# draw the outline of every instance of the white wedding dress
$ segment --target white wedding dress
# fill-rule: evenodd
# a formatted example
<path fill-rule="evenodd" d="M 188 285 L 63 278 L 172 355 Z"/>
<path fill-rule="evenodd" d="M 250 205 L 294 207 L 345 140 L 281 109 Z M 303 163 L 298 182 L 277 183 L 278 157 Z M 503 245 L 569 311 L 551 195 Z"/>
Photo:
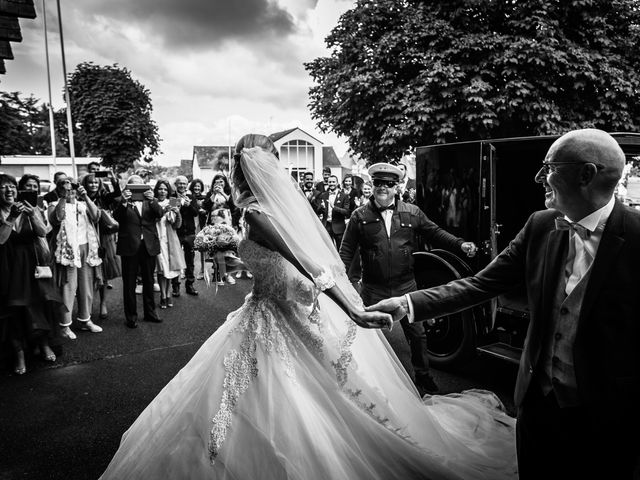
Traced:
<path fill-rule="evenodd" d="M 239 253 L 254 275 L 254 287 L 242 306 L 207 340 L 193 358 L 157 396 L 122 437 L 120 447 L 101 479 L 171 479 L 298 480 L 483 479 L 517 479 L 515 453 L 514 420 L 505 413 L 499 400 L 491 392 L 477 391 L 421 398 L 381 332 L 358 328 L 344 312 L 279 254 L 249 240 L 242 241 Z"/>

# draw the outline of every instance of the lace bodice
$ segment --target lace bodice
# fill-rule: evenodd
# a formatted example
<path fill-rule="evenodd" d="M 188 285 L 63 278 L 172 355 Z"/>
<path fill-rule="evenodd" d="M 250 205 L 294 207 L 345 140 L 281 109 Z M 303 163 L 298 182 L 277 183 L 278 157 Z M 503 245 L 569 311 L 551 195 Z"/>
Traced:
<path fill-rule="evenodd" d="M 301 274 L 296 268 L 277 252 L 269 249 L 249 239 L 245 239 L 239 245 L 238 252 L 241 259 L 249 268 L 254 276 L 253 296 L 261 298 L 267 297 L 276 300 L 294 299 L 299 303 L 312 304 L 314 297 L 314 284 Z"/>

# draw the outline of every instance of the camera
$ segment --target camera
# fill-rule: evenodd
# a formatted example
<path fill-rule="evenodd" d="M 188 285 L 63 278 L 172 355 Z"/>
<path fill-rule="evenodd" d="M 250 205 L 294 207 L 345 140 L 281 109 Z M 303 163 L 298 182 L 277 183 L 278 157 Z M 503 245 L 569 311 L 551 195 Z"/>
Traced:
<path fill-rule="evenodd" d="M 71 188 L 74 190 L 78 190 L 80 185 L 79 184 L 75 182 L 71 182 Z"/>

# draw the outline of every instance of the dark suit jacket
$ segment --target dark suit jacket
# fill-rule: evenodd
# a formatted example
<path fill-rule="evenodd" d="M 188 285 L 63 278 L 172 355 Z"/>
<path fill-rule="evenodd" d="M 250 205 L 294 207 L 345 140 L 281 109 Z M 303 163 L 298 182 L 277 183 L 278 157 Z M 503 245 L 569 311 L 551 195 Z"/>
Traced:
<path fill-rule="evenodd" d="M 322 207 L 320 200 L 321 192 L 315 189 L 312 189 L 311 194 L 311 198 L 307 198 L 307 192 L 302 188 L 302 192 L 308 200 L 314 212 L 318 216 L 323 213 Z"/>
<path fill-rule="evenodd" d="M 324 181 L 320 181 L 315 184 L 315 189 L 321 193 L 323 193 L 326 191 L 328 191 L 328 188 Z"/>
<path fill-rule="evenodd" d="M 116 254 L 123 256 L 127 256 L 136 255 L 143 240 L 149 255 L 154 256 L 160 254 L 160 245 L 157 231 L 156 222 L 162 217 L 163 212 L 156 199 L 150 201 L 145 199 L 142 204 L 142 215 L 140 215 L 133 202 L 128 202 L 126 206 L 119 202 L 114 212 L 114 217 L 119 223 L 119 228 Z"/>
<path fill-rule="evenodd" d="M 182 219 L 182 223 L 180 227 L 177 231 L 179 238 L 183 239 L 191 235 L 195 235 L 195 218 L 199 216 L 199 208 L 197 204 L 197 200 L 191 193 L 187 193 L 187 197 L 191 202 L 182 206 L 179 212 Z M 171 196 L 177 198 L 179 194 L 175 193 Z"/>
<path fill-rule="evenodd" d="M 402 200 L 407 203 L 415 203 L 415 192 L 412 199 L 411 197 L 410 190 L 412 189 L 416 190 L 416 183 L 415 179 L 408 179 L 407 183 L 402 194 Z"/>
<path fill-rule="evenodd" d="M 351 197 L 338 189 L 332 212 L 331 228 L 334 234 L 340 234 L 344 233 L 346 226 L 345 220 L 348 219 L 351 214 Z M 319 202 L 324 211 L 324 222 L 326 225 L 326 219 L 329 209 L 329 197 L 330 193 L 328 190 L 319 195 Z"/>
<path fill-rule="evenodd" d="M 640 271 L 640 211 L 627 207 L 617 201 L 608 220 L 592 267 L 579 317 L 574 347 L 574 361 L 579 398 L 588 411 L 594 427 L 607 431 L 607 427 L 632 430 L 640 426 L 640 299 L 638 288 Z M 553 299 L 563 272 L 568 246 L 568 231 L 555 231 L 554 219 L 561 215 L 553 209 L 533 213 L 524 227 L 506 249 L 485 268 L 474 276 L 454 281 L 446 285 L 411 293 L 416 319 L 433 318 L 481 303 L 518 285 L 524 284 L 527 292 L 530 321 L 519 368 L 515 394 L 516 405 L 521 405 L 535 371 L 543 366 L 538 364 L 548 332 Z"/>

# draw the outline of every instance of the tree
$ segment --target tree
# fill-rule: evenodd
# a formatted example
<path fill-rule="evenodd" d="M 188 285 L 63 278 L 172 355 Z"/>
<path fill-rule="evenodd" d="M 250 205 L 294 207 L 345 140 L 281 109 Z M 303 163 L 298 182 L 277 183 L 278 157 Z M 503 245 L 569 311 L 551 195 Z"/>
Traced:
<path fill-rule="evenodd" d="M 0 92 L 0 154 L 9 155 L 51 155 L 51 143 L 48 106 L 32 95 L 25 97 L 19 92 Z M 56 150 L 58 156 L 68 156 L 68 138 L 66 126 L 66 112 L 64 108 L 54 113 L 54 118 Z M 80 151 L 81 146 L 75 138 L 76 151 Z"/>
<path fill-rule="evenodd" d="M 76 125 L 77 134 L 83 147 L 82 154 L 102 157 L 103 164 L 120 172 L 126 171 L 136 159 L 143 157 L 150 162 L 151 156 L 159 153 L 160 140 L 157 126 L 151 117 L 152 107 L 149 91 L 140 83 L 132 78 L 130 72 L 125 68 L 120 68 L 116 63 L 112 66 L 99 66 L 86 62 L 78 65 L 69 78 L 68 82 L 73 121 Z"/>
<path fill-rule="evenodd" d="M 310 90 L 310 109 L 321 130 L 334 132 L 347 137 L 352 150 L 370 161 L 378 161 L 401 156 L 404 151 L 418 145 L 490 138 L 560 133 L 574 128 L 595 127 L 610 131 L 639 130 L 640 123 L 640 0 L 447 0 L 426 2 L 417 0 L 358 0 L 355 7 L 343 15 L 326 40 L 332 55 L 304 64 L 316 83 Z"/>
<path fill-rule="evenodd" d="M 45 132 L 48 136 L 49 127 L 48 122 L 48 113 L 44 105 L 39 105 L 39 100 L 32 95 L 22 98 L 20 92 L 0 92 L 0 153 L 7 155 L 29 155 L 50 153 L 50 146 L 47 153 L 46 144 L 42 142 Z"/>

